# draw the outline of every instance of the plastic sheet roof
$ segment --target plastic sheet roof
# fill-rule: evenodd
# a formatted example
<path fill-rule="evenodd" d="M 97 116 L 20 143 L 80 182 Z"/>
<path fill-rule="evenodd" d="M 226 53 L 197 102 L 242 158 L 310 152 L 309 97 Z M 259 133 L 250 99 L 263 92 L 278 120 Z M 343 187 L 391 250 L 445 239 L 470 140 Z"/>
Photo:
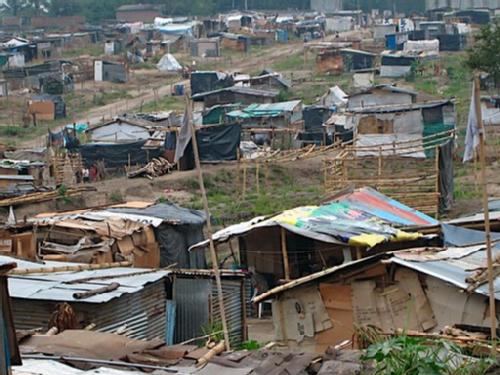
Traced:
<path fill-rule="evenodd" d="M 301 104 L 301 100 L 296 100 L 292 101 L 282 102 L 277 103 L 261 104 L 253 104 L 241 110 L 232 111 L 227 114 L 228 117 L 243 118 L 268 117 L 277 117 L 282 115 L 287 112 L 292 112 L 297 106 Z"/>
<path fill-rule="evenodd" d="M 215 233 L 213 239 L 219 242 L 225 242 L 234 236 L 238 236 L 263 227 L 280 226 L 294 233 L 323 242 L 356 246 L 372 247 L 384 242 L 414 240 L 421 236 L 417 233 L 407 233 L 398 228 L 409 226 L 428 226 L 437 225 L 438 221 L 424 214 L 390 198 L 385 196 L 370 188 L 361 188 L 337 197 L 328 203 L 320 206 L 307 206 L 285 211 L 270 218 L 258 217 L 250 221 L 231 226 Z M 204 241 L 191 247 L 194 248 L 206 246 L 209 241 Z"/>
<path fill-rule="evenodd" d="M 66 302 L 97 303 L 104 303 L 126 294 L 140 292 L 146 284 L 160 280 L 168 275 L 170 271 L 155 271 L 147 269 L 119 267 L 95 270 L 57 272 L 20 275 L 9 275 L 9 293 L 12 298 L 17 298 L 39 300 L 48 300 Z M 0 264 L 14 261 L 19 269 L 47 268 L 79 265 L 74 263 L 58 262 L 52 262 L 38 263 L 20 260 L 0 255 Z M 114 282 L 120 283 L 119 288 L 113 291 L 95 295 L 84 299 L 77 299 L 73 297 L 73 293 L 88 291 L 109 285 Z M 69 282 L 89 278 L 94 278 L 90 281 L 75 283 Z M 105 279 L 96 279 L 100 277 L 105 277 Z"/>

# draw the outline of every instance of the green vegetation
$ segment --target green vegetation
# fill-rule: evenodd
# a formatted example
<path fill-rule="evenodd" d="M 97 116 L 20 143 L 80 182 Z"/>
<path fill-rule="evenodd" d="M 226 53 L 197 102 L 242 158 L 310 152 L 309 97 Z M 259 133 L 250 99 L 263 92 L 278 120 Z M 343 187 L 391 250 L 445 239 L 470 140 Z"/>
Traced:
<path fill-rule="evenodd" d="M 274 214 L 284 210 L 303 205 L 317 204 L 318 200 L 322 193 L 321 176 L 315 176 L 309 179 L 307 184 L 300 181 L 287 169 L 277 166 L 270 166 L 268 172 L 261 166 L 259 173 L 259 194 L 257 190 L 257 181 L 254 167 L 247 169 L 247 177 L 245 191 L 243 195 L 243 170 L 237 171 L 224 169 L 213 175 L 205 175 L 204 180 L 207 191 L 210 209 L 214 219 L 219 224 L 230 224 L 254 217 Z M 198 190 L 198 181 L 193 178 L 183 181 L 182 188 L 189 191 Z M 192 208 L 202 209 L 201 197 L 197 194 L 188 205 Z"/>
<path fill-rule="evenodd" d="M 96 93 L 93 98 L 93 104 L 96 106 L 103 106 L 112 103 L 112 102 L 124 99 L 131 99 L 134 97 L 125 90 L 114 90 L 112 91 L 107 91 L 100 93 Z"/>
<path fill-rule="evenodd" d="M 422 374 L 435 375 L 453 375 L 470 374 L 477 375 L 486 374 L 488 370 L 494 362 L 488 359 L 480 359 L 478 360 L 464 357 L 462 351 L 458 346 L 451 342 L 443 340 L 430 340 L 411 337 L 403 335 L 390 338 L 386 340 L 378 341 L 369 346 L 363 358 L 364 361 L 374 361 L 376 367 L 375 374 L 398 375 L 418 375 Z"/>
<path fill-rule="evenodd" d="M 209 337 L 211 341 L 218 342 L 224 340 L 223 329 L 223 327 L 222 322 L 215 322 L 213 323 L 209 323 L 201 326 L 201 329 L 204 336 L 208 336 Z M 202 342 L 202 345 L 204 345 L 206 340 Z"/>
<path fill-rule="evenodd" d="M 281 71 L 304 70 L 313 70 L 313 60 L 309 59 L 304 63 L 304 57 L 302 53 L 297 53 L 288 56 L 273 63 L 272 68 L 277 71 Z"/>
<path fill-rule="evenodd" d="M 154 102 L 154 100 L 143 105 L 137 110 L 140 112 L 154 112 L 174 110 L 175 111 L 183 111 L 185 107 L 185 101 L 184 97 L 174 96 L 165 96 Z"/>
<path fill-rule="evenodd" d="M 486 25 L 482 27 L 480 32 L 476 37 L 474 47 L 469 52 L 467 63 L 470 68 L 477 70 L 488 72 L 494 79 L 496 83 L 500 83 L 500 22 L 497 18 L 493 24 Z"/>
<path fill-rule="evenodd" d="M 244 350 L 253 351 L 261 349 L 263 345 L 260 343 L 254 340 L 250 340 L 242 343 L 238 349 L 239 350 Z"/>
<path fill-rule="evenodd" d="M 85 55 L 89 55 L 92 57 L 96 57 L 101 56 L 104 52 L 102 44 L 97 43 L 99 44 L 91 44 L 85 47 L 71 49 L 63 50 L 62 55 L 63 58 L 72 58 L 81 56 Z"/>
<path fill-rule="evenodd" d="M 121 191 L 116 190 L 116 191 L 111 192 L 109 198 L 112 203 L 120 203 L 124 201 L 123 195 L 122 195 Z"/>

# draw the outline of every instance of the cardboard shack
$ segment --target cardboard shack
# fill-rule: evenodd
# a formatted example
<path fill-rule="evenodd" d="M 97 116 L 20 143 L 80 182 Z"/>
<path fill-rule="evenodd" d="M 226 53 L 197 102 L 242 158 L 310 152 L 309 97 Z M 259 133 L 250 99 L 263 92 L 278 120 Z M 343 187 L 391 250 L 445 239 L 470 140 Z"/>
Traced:
<path fill-rule="evenodd" d="M 62 97 L 58 95 L 44 94 L 40 94 L 32 97 L 28 103 L 28 115 L 35 121 L 51 121 L 57 119 L 66 117 L 66 105 Z"/>
<path fill-rule="evenodd" d="M 215 233 L 213 237 L 217 248 L 229 241 L 232 249 L 239 254 L 239 264 L 245 269 L 251 269 L 265 281 L 260 288 L 261 292 L 273 287 L 281 280 L 294 280 L 326 268 L 388 250 L 407 248 L 427 239 L 420 234 L 402 231 L 405 226 L 418 225 L 425 226 L 438 224 L 436 220 L 385 196 L 370 188 L 362 188 L 340 195 L 330 202 L 319 206 L 299 207 L 285 211 L 269 218 L 257 217 L 249 221 L 230 226 Z M 206 248 L 208 240 L 192 246 L 192 252 Z"/>
<path fill-rule="evenodd" d="M 319 53 L 316 60 L 316 67 L 319 72 L 326 73 L 328 72 L 338 74 L 345 72 L 349 72 L 367 69 L 372 69 L 374 66 L 376 55 L 372 53 L 354 49 L 343 48 L 343 49 L 332 48 L 334 49 L 327 49 Z"/>
<path fill-rule="evenodd" d="M 478 272 L 474 270 L 474 266 L 485 267 L 486 255 L 483 232 L 451 227 L 443 230 L 446 247 L 432 250 L 422 249 L 412 249 L 385 256 L 374 256 L 332 267 L 273 289 L 256 297 L 253 302 L 258 303 L 272 299 L 272 308 L 276 339 L 292 346 L 322 352 L 332 343 L 351 340 L 355 327 L 375 326 L 386 332 L 401 329 L 423 332 L 438 332 L 446 327 L 458 324 L 488 327 L 488 286 L 486 281 L 475 283 Z M 494 257 L 500 253 L 498 242 L 494 247 Z M 495 280 L 495 291 L 500 284 L 498 276 Z M 500 295 L 497 291 L 495 297 L 498 308 Z M 447 235 L 451 233 L 451 242 L 447 242 Z M 470 238 L 479 240 L 474 246 Z"/>
<path fill-rule="evenodd" d="M 42 259 L 96 264 L 120 261 L 129 261 L 136 267 L 164 267 L 174 264 L 181 268 L 206 268 L 205 258 L 201 254 L 189 253 L 187 248 L 203 239 L 203 226 L 205 222 L 203 214 L 197 211 L 187 209 L 171 204 L 155 204 L 151 202 L 131 202 L 99 210 L 87 210 L 73 213 L 39 214 L 29 221 L 37 228 L 31 233 L 34 238 L 31 242 L 36 247 L 28 253 L 38 254 Z"/>

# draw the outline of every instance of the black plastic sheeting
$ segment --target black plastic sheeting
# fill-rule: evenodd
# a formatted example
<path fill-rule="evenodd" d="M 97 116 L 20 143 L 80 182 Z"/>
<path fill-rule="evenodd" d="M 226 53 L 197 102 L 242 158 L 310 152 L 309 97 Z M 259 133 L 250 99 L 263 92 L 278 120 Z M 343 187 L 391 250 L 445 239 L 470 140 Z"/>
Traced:
<path fill-rule="evenodd" d="M 439 208 L 440 213 L 444 213 L 450 210 L 453 204 L 454 192 L 454 171 L 453 156 L 454 142 L 450 140 L 439 147 L 439 187 L 440 191 Z"/>
<path fill-rule="evenodd" d="M 229 87 L 233 85 L 234 81 L 232 76 L 227 75 L 222 80 L 217 72 L 192 72 L 190 81 L 191 87 L 191 91 L 192 95 L 198 94 L 223 88 Z"/>
<path fill-rule="evenodd" d="M 441 224 L 441 228 L 443 237 L 443 246 L 452 246 L 463 247 L 476 245 L 483 244 L 486 242 L 485 232 L 481 231 L 464 228 L 451 225 L 447 224 Z M 492 240 L 496 240 L 500 239 L 500 233 L 493 232 L 491 235 Z"/>
<path fill-rule="evenodd" d="M 203 229 L 205 221 L 205 215 L 199 211 L 187 209 L 173 204 L 159 203 L 144 209 L 118 208 L 109 210 L 126 214 L 145 215 L 155 217 L 163 220 L 162 224 L 154 229 L 156 239 L 160 247 L 160 267 L 165 267 L 175 264 L 177 268 L 199 269 L 203 269 L 207 268 L 205 256 L 203 251 L 195 251 L 189 252 L 189 247 L 204 240 Z"/>
<path fill-rule="evenodd" d="M 212 162 L 237 160 L 241 137 L 241 125 L 228 124 L 230 125 L 224 125 L 212 126 L 200 129 L 197 132 L 197 141 L 200 154 L 200 158 L 202 162 Z"/>
<path fill-rule="evenodd" d="M 106 168 L 121 168 L 128 165 L 130 156 L 130 165 L 145 165 L 153 158 L 159 157 L 162 153 L 162 149 L 148 150 L 143 150 L 142 148 L 146 141 L 142 141 L 122 144 L 115 144 L 93 143 L 81 145 L 79 148 L 84 164 L 89 167 L 99 161 L 103 161 Z"/>
<path fill-rule="evenodd" d="M 317 106 L 309 106 L 304 108 L 303 112 L 304 128 L 306 132 L 323 132 L 323 123 L 328 120 L 332 113 L 329 108 L 325 107 Z"/>
<path fill-rule="evenodd" d="M 237 151 L 239 147 L 241 139 L 241 124 L 232 125 L 225 125 L 209 126 L 197 130 L 197 139 L 201 162 L 212 162 L 237 160 Z M 185 150 L 183 156 L 180 161 L 182 170 L 194 169 L 194 159 L 192 145 L 190 141 Z M 165 147 L 168 150 L 175 150 L 176 146 L 176 133 L 171 132 L 166 136 Z"/>

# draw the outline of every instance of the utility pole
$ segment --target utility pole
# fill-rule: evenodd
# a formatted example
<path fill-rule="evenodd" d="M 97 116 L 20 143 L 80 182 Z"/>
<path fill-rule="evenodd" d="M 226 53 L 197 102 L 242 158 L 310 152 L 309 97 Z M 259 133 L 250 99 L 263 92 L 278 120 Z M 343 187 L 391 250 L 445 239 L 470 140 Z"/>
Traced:
<path fill-rule="evenodd" d="M 248 11 L 248 0 L 245 0 L 245 11 Z"/>
<path fill-rule="evenodd" d="M 480 176 L 482 189 L 482 199 L 484 215 L 485 234 L 487 258 L 488 283 L 489 301 L 490 324 L 492 347 L 492 356 L 496 357 L 497 338 L 496 329 L 497 331 L 495 288 L 494 283 L 493 259 L 491 241 L 491 233 L 489 212 L 486 169 L 486 162 L 485 141 L 484 126 L 482 118 L 482 114 L 480 96 L 480 78 L 479 74 L 476 74 L 474 80 L 474 101 L 479 138 L 479 151 L 481 170 Z"/>

